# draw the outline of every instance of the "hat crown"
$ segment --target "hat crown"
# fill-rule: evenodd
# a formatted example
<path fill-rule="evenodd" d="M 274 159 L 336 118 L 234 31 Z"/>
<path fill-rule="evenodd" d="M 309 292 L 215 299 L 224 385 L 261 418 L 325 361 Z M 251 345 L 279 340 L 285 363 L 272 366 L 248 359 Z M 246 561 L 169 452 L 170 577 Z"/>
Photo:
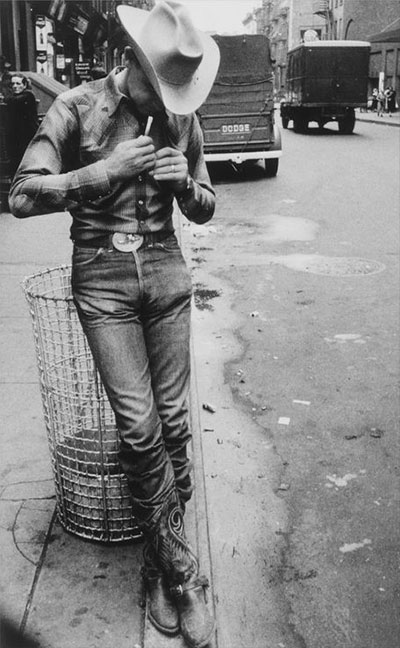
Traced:
<path fill-rule="evenodd" d="M 196 29 L 191 19 L 188 9 L 183 5 L 173 0 L 159 0 L 150 12 L 123 4 L 117 5 L 117 12 L 122 25 L 130 38 L 132 48 L 144 72 L 166 108 L 178 114 L 186 114 L 195 110 L 202 104 L 209 92 L 217 72 L 220 58 L 218 46 L 210 36 Z"/>
<path fill-rule="evenodd" d="M 167 3 L 162 1 L 158 3 L 150 13 L 146 22 L 142 29 L 141 38 L 142 49 L 152 63 L 159 78 L 174 85 L 181 85 L 187 83 L 194 75 L 203 58 L 203 46 L 201 41 L 186 9 L 183 5 L 172 2 Z"/>

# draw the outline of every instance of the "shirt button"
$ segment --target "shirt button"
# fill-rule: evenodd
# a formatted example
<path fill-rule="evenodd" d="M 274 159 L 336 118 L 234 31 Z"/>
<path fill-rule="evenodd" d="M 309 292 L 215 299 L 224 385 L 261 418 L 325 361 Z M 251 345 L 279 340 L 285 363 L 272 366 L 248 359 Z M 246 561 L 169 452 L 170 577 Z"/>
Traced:
<path fill-rule="evenodd" d="M 140 174 L 138 177 L 138 181 L 141 182 L 143 182 L 143 178 Z"/>
<path fill-rule="evenodd" d="M 138 200 L 138 203 L 141 207 L 144 203 L 144 201 L 142 200 Z"/>

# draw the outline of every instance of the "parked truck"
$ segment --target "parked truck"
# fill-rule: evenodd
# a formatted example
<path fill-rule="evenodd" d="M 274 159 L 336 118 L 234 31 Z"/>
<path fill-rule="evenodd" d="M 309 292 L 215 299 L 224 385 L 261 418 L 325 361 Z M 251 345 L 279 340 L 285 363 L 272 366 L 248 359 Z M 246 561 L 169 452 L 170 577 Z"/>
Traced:
<path fill-rule="evenodd" d="M 337 121 L 340 133 L 352 134 L 355 124 L 355 107 L 367 108 L 370 43 L 362 41 L 339 41 L 324 41 L 306 42 L 289 51 L 287 57 L 286 97 L 281 101 L 280 112 L 283 128 L 287 128 L 290 120 L 293 120 L 293 128 L 295 132 L 307 132 L 309 122 L 316 122 L 321 129 L 329 121 Z"/>
<path fill-rule="evenodd" d="M 280 133 L 274 118 L 273 81 L 273 71 L 268 38 L 264 35 L 213 35 L 221 54 L 221 62 L 217 76 L 207 100 L 197 111 L 203 131 L 205 158 L 207 162 L 228 161 L 236 166 L 249 161 L 264 160 L 266 175 L 275 176 L 278 170 L 279 158 L 282 154 Z"/>

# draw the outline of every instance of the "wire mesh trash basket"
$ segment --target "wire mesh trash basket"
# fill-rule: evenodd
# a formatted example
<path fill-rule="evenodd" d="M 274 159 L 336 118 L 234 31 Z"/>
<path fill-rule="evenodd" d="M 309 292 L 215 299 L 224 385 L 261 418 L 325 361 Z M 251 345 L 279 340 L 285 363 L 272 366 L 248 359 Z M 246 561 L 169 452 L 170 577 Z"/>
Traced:
<path fill-rule="evenodd" d="M 71 293 L 71 266 L 61 266 L 24 278 L 23 287 L 31 311 L 44 415 L 54 475 L 58 516 L 63 528 L 86 539 L 108 542 L 140 539 L 141 535 L 132 512 L 127 480 L 120 468 L 118 456 L 119 441 L 114 417 L 76 312 Z"/>

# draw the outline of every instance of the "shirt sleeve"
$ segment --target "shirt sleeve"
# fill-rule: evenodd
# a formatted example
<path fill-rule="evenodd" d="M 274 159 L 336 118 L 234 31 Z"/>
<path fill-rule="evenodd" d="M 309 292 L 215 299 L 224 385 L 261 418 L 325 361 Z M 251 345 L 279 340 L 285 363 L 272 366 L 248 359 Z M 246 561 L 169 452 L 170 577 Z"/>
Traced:
<path fill-rule="evenodd" d="M 204 158 L 203 145 L 203 134 L 197 116 L 191 115 L 188 129 L 182 137 L 182 149 L 186 149 L 185 153 L 188 160 L 188 166 L 190 178 L 188 185 L 183 191 L 176 195 L 177 201 L 181 211 L 189 220 L 199 224 L 207 223 L 213 216 L 215 209 L 215 192 L 212 186 Z"/>
<path fill-rule="evenodd" d="M 86 201 L 102 197 L 111 191 L 109 180 L 103 160 L 80 168 L 74 168 L 79 159 L 79 123 L 74 110 L 61 96 L 54 101 L 35 136 L 29 145 L 13 180 L 9 196 L 9 203 L 11 211 L 16 217 L 21 218 L 70 209 Z"/>

